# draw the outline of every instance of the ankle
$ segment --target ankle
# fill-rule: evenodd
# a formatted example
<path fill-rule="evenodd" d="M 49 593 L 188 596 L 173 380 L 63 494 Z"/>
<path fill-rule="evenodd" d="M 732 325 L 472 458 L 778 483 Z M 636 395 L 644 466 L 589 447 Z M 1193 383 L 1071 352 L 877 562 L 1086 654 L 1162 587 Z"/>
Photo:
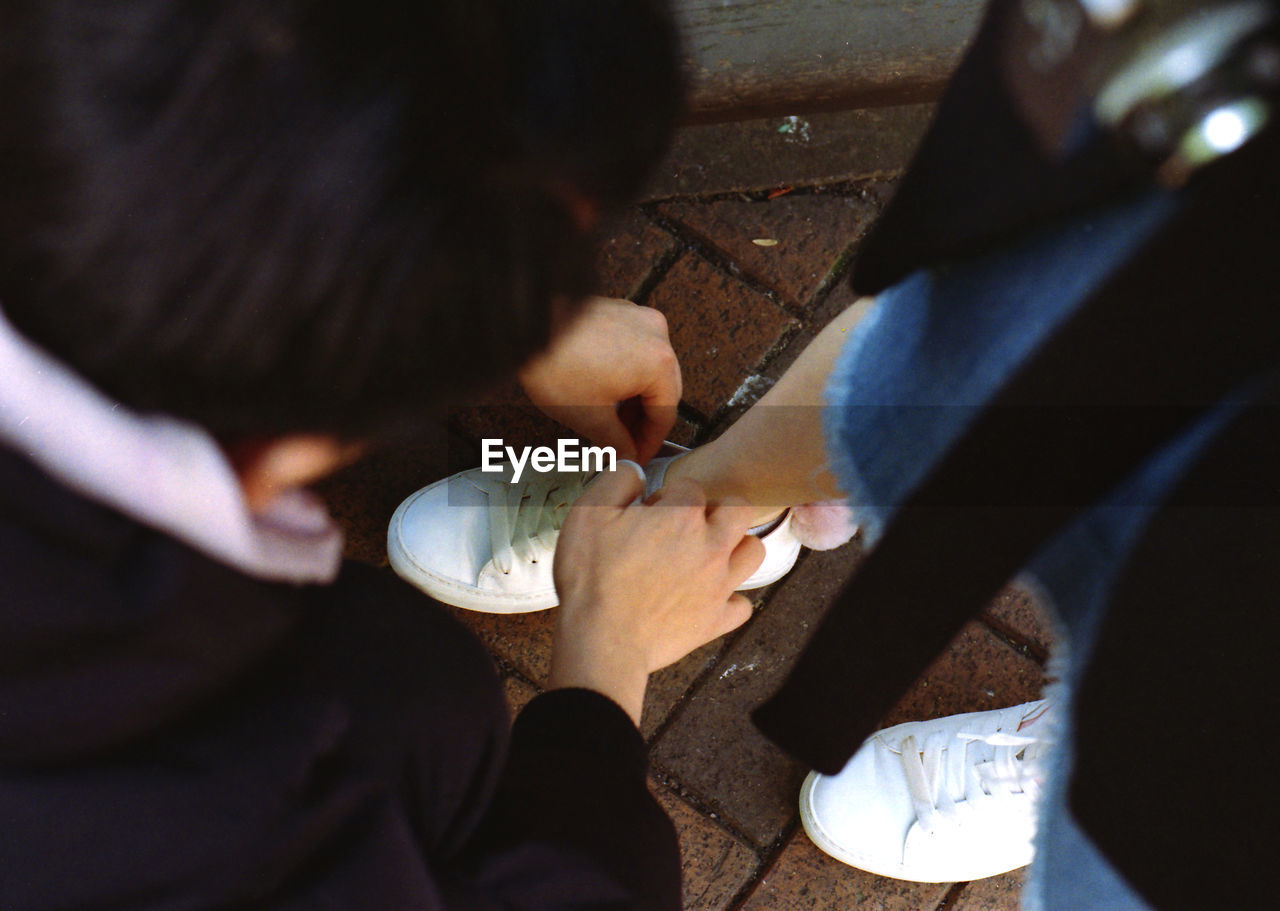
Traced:
<path fill-rule="evenodd" d="M 730 473 L 719 470 L 713 443 L 676 457 L 668 464 L 663 482 L 664 486 L 675 480 L 686 479 L 697 482 L 704 490 L 709 502 L 715 503 L 730 497 L 738 497 L 753 506 L 752 527 L 756 527 L 774 522 L 785 512 L 787 507 L 773 504 L 761 504 L 752 496 L 755 492 L 750 485 L 739 481 Z"/>

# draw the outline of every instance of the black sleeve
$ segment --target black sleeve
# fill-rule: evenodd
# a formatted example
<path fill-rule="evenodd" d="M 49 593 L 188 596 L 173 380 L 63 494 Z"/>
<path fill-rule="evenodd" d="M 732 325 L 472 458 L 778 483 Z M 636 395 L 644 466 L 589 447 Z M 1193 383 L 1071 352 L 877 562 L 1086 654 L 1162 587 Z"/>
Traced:
<path fill-rule="evenodd" d="M 563 911 L 567 909 L 680 909 L 681 901 L 679 852 L 674 827 L 648 790 L 646 781 L 647 753 L 644 741 L 626 713 L 607 697 L 587 689 L 549 691 L 533 700 L 515 721 L 508 763 L 487 816 L 454 873 L 458 879 L 442 883 L 446 903 L 452 907 Z"/>

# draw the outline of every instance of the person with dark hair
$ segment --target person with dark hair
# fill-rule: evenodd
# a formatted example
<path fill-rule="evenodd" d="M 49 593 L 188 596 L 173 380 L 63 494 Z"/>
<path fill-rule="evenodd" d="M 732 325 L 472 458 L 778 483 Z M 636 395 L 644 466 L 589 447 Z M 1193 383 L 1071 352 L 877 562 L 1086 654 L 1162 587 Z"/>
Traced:
<path fill-rule="evenodd" d="M 386 573 L 342 562 L 340 533 L 302 486 L 384 437 L 410 432 L 458 394 L 516 370 L 540 404 L 641 398 L 639 423 L 590 428 L 625 439 L 624 455 L 646 460 L 673 419 L 680 378 L 661 318 L 621 302 L 588 302 L 591 224 L 637 187 L 671 131 L 680 90 L 672 25 L 660 0 L 352 4 L 330 0 L 55 0 L 0 5 L 0 175 L 0 744 L 0 908 L 678 908 L 680 871 L 673 829 L 645 786 L 645 747 L 635 727 L 648 673 L 746 620 L 750 606 L 732 591 L 761 559 L 743 507 L 708 507 L 695 483 L 667 489 L 663 509 L 631 504 L 642 483 L 625 465 L 592 487 L 566 526 L 556 581 L 563 595 L 549 688 L 509 726 L 495 672 L 482 647 L 443 610 Z M 582 334 L 617 357 L 582 363 Z M 677 568 L 678 585 L 654 580 L 653 562 Z"/>
<path fill-rule="evenodd" d="M 514 2 L 394 4 L 359 10 L 342 3 L 93 3 L 8 4 L 1 15 L 6 113 L 0 134 L 7 189 L 0 210 L 0 293 L 13 326 L 122 403 L 195 421 L 217 435 L 251 436 L 300 429 L 357 439 L 419 419 L 427 408 L 512 370 L 548 340 L 552 301 L 581 299 L 589 289 L 592 213 L 630 196 L 663 146 L 678 105 L 679 84 L 670 27 L 654 2 L 626 3 L 614 9 L 566 0 L 536 7 Z"/>

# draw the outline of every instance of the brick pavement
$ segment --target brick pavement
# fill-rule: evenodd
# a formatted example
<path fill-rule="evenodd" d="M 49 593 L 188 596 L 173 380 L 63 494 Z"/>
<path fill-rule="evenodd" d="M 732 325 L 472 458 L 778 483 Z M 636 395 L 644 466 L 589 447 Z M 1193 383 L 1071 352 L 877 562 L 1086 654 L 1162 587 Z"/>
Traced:
<path fill-rule="evenodd" d="M 797 824 L 796 792 L 805 771 L 754 732 L 746 713 L 778 684 L 812 624 L 862 557 L 858 540 L 835 551 L 803 555 L 793 574 L 756 596 L 756 613 L 750 623 L 654 676 L 641 729 L 651 745 L 653 790 L 678 826 L 684 854 L 686 908 L 701 911 L 880 910 L 963 911 L 1016 909 L 1021 873 L 972 884 L 912 885 L 872 876 L 839 864 L 813 848 Z M 654 195 L 611 224 L 600 246 L 601 292 L 659 308 L 668 315 L 687 383 L 677 437 L 689 443 L 708 440 L 765 390 L 829 318 L 853 300 L 842 280 L 857 244 L 888 197 L 896 172 L 880 154 L 859 174 L 783 156 L 800 174 L 782 168 L 768 181 L 758 161 L 750 166 L 750 187 L 690 186 L 690 162 L 671 162 L 663 178 L 682 192 Z M 893 710 L 890 722 L 1000 707 L 1037 697 L 1050 637 L 1027 595 L 1010 589 L 964 631 Z M 323 486 L 349 532 L 351 556 L 385 566 L 385 525 L 397 502 L 422 484 L 477 463 L 476 438 L 517 432 L 527 439 L 554 432 L 548 425 L 488 408 L 456 421 L 427 444 L 377 454 Z M 503 673 L 508 697 L 517 709 L 543 686 L 549 665 L 552 612 L 510 616 L 458 613 L 487 645 Z M 761 124 L 756 135 L 769 143 L 774 124 Z M 830 172 L 836 178 L 804 181 L 804 175 Z M 906 120 L 917 130 L 920 117 L 910 109 Z"/>

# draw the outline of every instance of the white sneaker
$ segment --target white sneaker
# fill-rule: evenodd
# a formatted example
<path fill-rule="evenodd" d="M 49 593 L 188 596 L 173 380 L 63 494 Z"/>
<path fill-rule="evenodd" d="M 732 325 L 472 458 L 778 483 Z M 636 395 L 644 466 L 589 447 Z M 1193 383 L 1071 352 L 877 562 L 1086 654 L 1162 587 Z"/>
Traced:
<path fill-rule="evenodd" d="M 422 488 L 402 502 L 392 517 L 388 531 L 388 555 L 391 566 L 400 576 L 438 600 L 467 609 L 496 613 L 518 613 L 553 608 L 558 602 L 552 575 L 555 543 L 567 512 L 594 474 L 526 471 L 518 483 L 511 483 L 512 472 L 497 473 L 471 469 Z M 790 510 L 779 519 L 755 530 L 767 548 L 764 562 L 738 590 L 764 587 L 785 575 L 795 563 L 801 546 L 791 529 Z M 646 471 L 646 495 L 661 487 L 667 465 L 685 449 L 667 444 L 674 455 L 653 459 Z"/>
<path fill-rule="evenodd" d="M 872 735 L 836 776 L 811 773 L 800 790 L 800 816 L 807 835 L 820 849 L 845 863 L 879 875 L 917 882 L 958 882 L 994 876 L 1023 866 L 1032 861 L 1036 814 L 1050 704 L 1040 701 L 1003 709 L 898 725 Z"/>

